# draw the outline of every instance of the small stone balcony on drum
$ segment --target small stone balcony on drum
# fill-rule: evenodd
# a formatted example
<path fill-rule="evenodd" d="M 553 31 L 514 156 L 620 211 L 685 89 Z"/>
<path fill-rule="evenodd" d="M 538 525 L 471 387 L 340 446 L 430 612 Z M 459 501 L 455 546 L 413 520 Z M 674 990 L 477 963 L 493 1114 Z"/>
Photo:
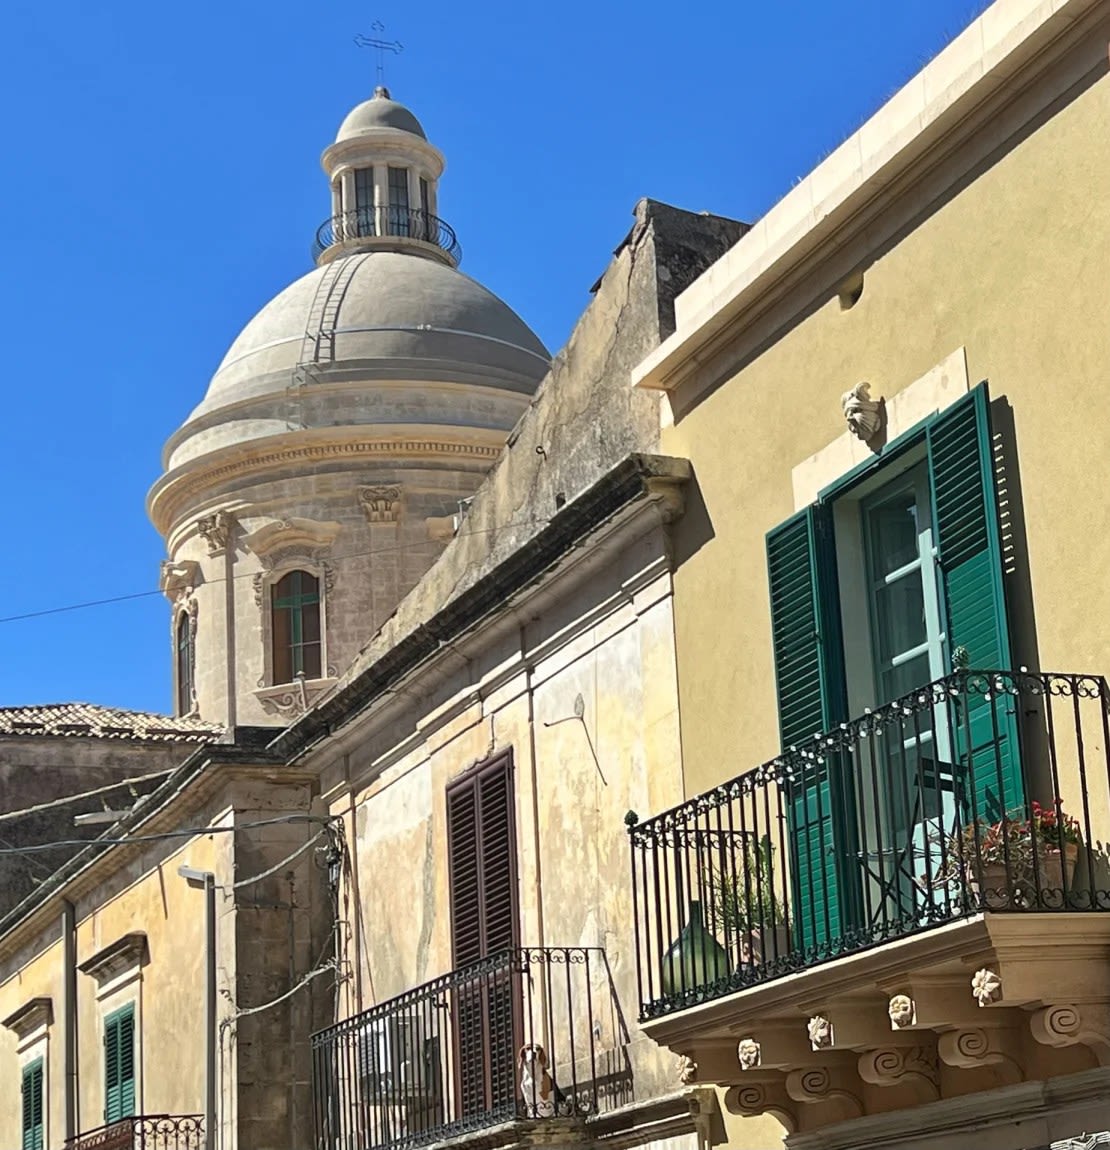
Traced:
<path fill-rule="evenodd" d="M 1105 846 L 1110 828 L 1110 691 L 1102 676 L 960 671 L 789 749 L 771 761 L 643 823 L 629 812 L 641 1020 L 649 1035 L 697 1063 L 697 1080 L 736 1087 L 725 1098 L 737 1114 L 775 1112 L 791 1130 L 800 1130 L 998 1084 L 1110 1065 L 1110 986 L 1103 975 L 1110 955 L 1110 866 Z"/>
<path fill-rule="evenodd" d="M 631 1100 L 631 1073 L 627 1059 L 627 1034 L 614 996 L 604 951 L 588 947 L 508 949 L 413 989 L 313 1036 L 313 1087 L 317 1148 L 352 1150 L 411 1147 L 448 1140 L 463 1142 L 468 1134 L 500 1127 L 525 1141 L 532 1126 L 558 1131 L 561 1141 L 580 1141 L 586 1120 Z"/>

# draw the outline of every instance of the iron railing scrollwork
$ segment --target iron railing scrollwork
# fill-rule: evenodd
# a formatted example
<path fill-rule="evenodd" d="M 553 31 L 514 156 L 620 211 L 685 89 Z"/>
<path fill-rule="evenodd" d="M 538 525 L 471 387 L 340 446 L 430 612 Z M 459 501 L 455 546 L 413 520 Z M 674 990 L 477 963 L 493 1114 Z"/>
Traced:
<path fill-rule="evenodd" d="M 643 822 L 628 813 L 641 1018 L 653 1018 L 972 914 L 1110 910 L 1110 862 L 1101 849 L 1110 828 L 1098 822 L 1110 805 L 1110 690 L 1101 676 L 962 670 L 831 729 L 696 797 Z"/>
<path fill-rule="evenodd" d="M 324 221 L 316 231 L 311 254 L 314 260 L 331 247 L 350 241 L 367 238 L 393 238 L 417 240 L 435 246 L 448 254 L 456 265 L 462 262 L 462 250 L 454 230 L 445 221 L 425 210 L 389 205 L 363 207 L 342 212 Z"/>
<path fill-rule="evenodd" d="M 584 1117 L 631 1099 L 631 1076 L 627 1053 L 628 1036 L 612 988 L 604 952 L 596 948 L 522 948 L 502 951 L 415 988 L 313 1036 L 313 1085 L 317 1150 L 366 1150 L 370 1147 L 411 1147 L 511 1120 Z"/>
<path fill-rule="evenodd" d="M 128 1117 L 82 1133 L 64 1143 L 65 1150 L 201 1150 L 204 1145 L 204 1121 L 200 1115 L 173 1115 L 161 1114 Z"/>

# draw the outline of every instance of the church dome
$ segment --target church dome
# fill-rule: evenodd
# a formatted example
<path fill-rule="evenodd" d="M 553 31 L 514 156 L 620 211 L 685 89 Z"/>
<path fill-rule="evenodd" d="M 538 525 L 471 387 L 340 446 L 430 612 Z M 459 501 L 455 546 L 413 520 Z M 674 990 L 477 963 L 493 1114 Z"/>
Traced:
<path fill-rule="evenodd" d="M 506 303 L 467 275 L 444 263 L 402 252 L 372 251 L 341 257 L 301 277 L 263 307 L 236 338 L 210 382 L 205 398 L 167 445 L 167 467 L 175 467 L 200 454 L 287 431 L 287 392 L 299 365 L 308 365 L 301 384 L 312 407 L 312 392 L 328 387 L 333 403 L 319 408 L 319 418 L 334 426 L 338 415 L 350 423 L 401 421 L 402 413 L 364 404 L 362 419 L 355 410 L 340 412 L 334 406 L 334 386 L 355 383 L 364 391 L 378 381 L 467 385 L 530 396 L 550 366 L 550 356 L 538 337 Z"/>
<path fill-rule="evenodd" d="M 371 99 L 365 101 L 350 111 L 343 121 L 337 134 L 336 142 L 341 142 L 378 129 L 396 129 L 426 139 L 425 131 L 416 116 L 404 105 L 392 99 L 387 88 L 379 86 Z"/>

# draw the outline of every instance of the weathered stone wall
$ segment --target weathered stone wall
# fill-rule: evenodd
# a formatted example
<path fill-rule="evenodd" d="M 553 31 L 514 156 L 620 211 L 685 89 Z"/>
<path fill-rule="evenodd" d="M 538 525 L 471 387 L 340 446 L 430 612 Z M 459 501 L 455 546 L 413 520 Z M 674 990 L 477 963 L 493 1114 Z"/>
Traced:
<path fill-rule="evenodd" d="M 6 812 L 17 811 L 123 780 L 177 767 L 196 749 L 196 743 L 41 735 L 14 736 L 0 736 L 0 807 Z M 127 787 L 106 794 L 0 822 L 0 845 L 16 849 L 63 840 L 83 841 L 104 833 L 105 826 L 76 826 L 74 815 L 104 809 L 105 802 L 114 809 L 129 809 L 135 799 Z M 61 845 L 50 850 L 0 855 L 0 920 L 80 848 Z M 159 779 L 135 784 L 135 793 L 141 795 L 153 790 Z"/>

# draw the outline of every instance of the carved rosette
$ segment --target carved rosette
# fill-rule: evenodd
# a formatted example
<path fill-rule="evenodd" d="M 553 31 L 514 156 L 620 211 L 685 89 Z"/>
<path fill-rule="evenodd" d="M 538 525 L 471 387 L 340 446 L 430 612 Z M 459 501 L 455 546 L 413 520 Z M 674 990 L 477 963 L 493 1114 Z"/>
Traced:
<path fill-rule="evenodd" d="M 825 1015 L 818 1014 L 809 1019 L 807 1025 L 807 1031 L 813 1051 L 828 1048 L 833 1044 L 833 1030 L 831 1022 Z"/>
<path fill-rule="evenodd" d="M 680 1055 L 677 1061 L 675 1069 L 680 1082 L 684 1085 L 690 1085 L 696 1080 L 697 1074 L 697 1063 L 687 1055 Z"/>
<path fill-rule="evenodd" d="M 973 975 L 971 981 L 972 993 L 980 1007 L 985 1007 L 1002 998 L 1002 980 L 996 972 L 987 968 L 982 968 Z"/>
<path fill-rule="evenodd" d="M 359 504 L 369 524 L 384 524 L 397 523 L 400 517 L 401 503 L 401 489 L 399 484 L 376 486 L 361 486 L 357 491 Z"/>

